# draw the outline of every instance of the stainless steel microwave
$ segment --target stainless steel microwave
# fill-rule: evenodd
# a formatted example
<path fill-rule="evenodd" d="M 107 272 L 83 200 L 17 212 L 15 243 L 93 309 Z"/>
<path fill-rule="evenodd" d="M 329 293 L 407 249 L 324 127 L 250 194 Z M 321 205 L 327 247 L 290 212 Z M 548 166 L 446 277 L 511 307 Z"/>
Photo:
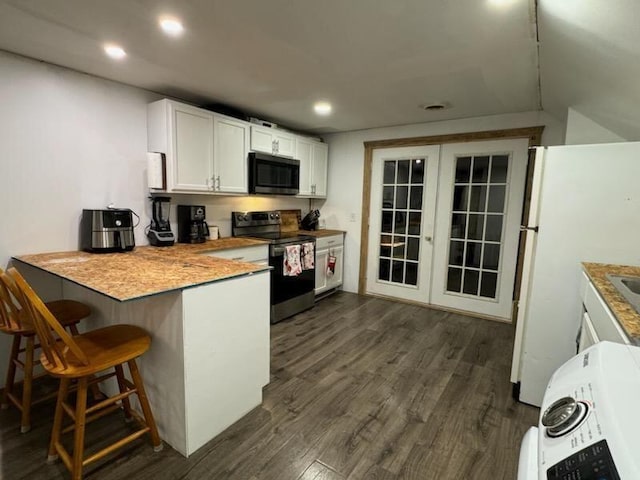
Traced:
<path fill-rule="evenodd" d="M 248 157 L 249 169 L 249 193 L 256 194 L 269 194 L 294 195 L 299 193 L 300 164 L 299 160 L 275 156 L 258 152 L 251 152 Z"/>

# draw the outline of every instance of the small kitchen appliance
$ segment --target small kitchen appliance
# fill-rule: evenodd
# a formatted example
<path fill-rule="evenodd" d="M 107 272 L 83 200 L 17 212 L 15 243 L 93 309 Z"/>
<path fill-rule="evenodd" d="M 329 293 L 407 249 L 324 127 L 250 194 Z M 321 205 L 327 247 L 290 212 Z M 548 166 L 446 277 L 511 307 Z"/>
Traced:
<path fill-rule="evenodd" d="M 269 249 L 269 264 L 272 268 L 270 300 L 271 304 L 271 323 L 275 323 L 314 306 L 315 298 L 315 237 L 308 235 L 300 235 L 297 231 L 285 232 L 281 230 L 281 215 L 279 211 L 263 211 L 259 212 L 232 212 L 232 232 L 234 237 L 252 237 L 268 240 L 270 244 Z M 313 252 L 313 262 L 307 262 L 305 267 L 296 275 L 287 275 L 284 270 L 284 263 L 287 247 L 300 246 L 311 243 Z"/>
<path fill-rule="evenodd" d="M 640 413 L 637 406 L 640 395 L 640 347 L 604 341 L 596 344 L 570 359 L 553 374 L 544 395 L 538 427 L 531 427 L 522 441 L 518 469 L 518 480 L 623 480 L 639 478 L 640 462 L 637 447 L 640 443 Z"/>
<path fill-rule="evenodd" d="M 133 217 L 134 213 L 129 209 L 109 209 L 101 210 L 83 209 L 80 228 L 80 248 L 85 251 L 96 253 L 122 252 L 134 250 L 135 245 Z"/>
<path fill-rule="evenodd" d="M 248 158 L 249 180 L 249 193 L 260 194 L 297 195 L 299 191 L 300 161 L 295 159 L 281 157 L 258 152 L 250 152 Z"/>
<path fill-rule="evenodd" d="M 147 236 L 151 245 L 160 247 L 173 245 L 175 241 L 175 237 L 171 230 L 169 218 L 170 206 L 170 197 L 158 196 L 160 197 L 152 197 L 152 220 L 147 232 Z"/>
<path fill-rule="evenodd" d="M 206 241 L 210 234 L 206 220 L 205 206 L 183 205 L 178 205 L 178 242 L 183 243 L 202 243 Z"/>

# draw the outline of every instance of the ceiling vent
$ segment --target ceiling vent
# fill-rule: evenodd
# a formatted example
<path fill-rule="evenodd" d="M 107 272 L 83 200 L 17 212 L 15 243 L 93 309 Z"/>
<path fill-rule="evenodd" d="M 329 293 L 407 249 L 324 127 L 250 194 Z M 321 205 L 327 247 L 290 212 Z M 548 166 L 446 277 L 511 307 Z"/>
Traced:
<path fill-rule="evenodd" d="M 424 109 L 426 111 L 438 111 L 450 108 L 451 105 L 447 102 L 433 102 L 435 103 L 431 103 L 420 105 L 420 108 Z"/>

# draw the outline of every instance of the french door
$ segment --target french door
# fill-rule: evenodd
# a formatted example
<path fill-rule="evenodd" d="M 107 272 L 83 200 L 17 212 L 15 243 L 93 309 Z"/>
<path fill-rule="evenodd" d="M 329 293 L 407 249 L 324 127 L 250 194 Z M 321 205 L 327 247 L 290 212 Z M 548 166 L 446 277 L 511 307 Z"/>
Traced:
<path fill-rule="evenodd" d="M 371 184 L 370 225 L 367 274 L 367 291 L 376 294 L 390 296 L 407 300 L 429 303 L 431 271 L 440 146 L 422 146 L 375 150 L 373 156 Z"/>
<path fill-rule="evenodd" d="M 441 152 L 441 169 L 439 179 L 439 204 L 436 222 L 436 247 L 434 253 L 431 301 L 436 305 L 472 312 L 507 320 L 511 319 L 519 234 L 526 178 L 528 138 L 443 145 Z"/>
<path fill-rule="evenodd" d="M 369 243 L 367 270 L 367 292 L 510 320 L 514 285 L 520 222 L 526 177 L 528 139 L 514 139 L 373 150 L 371 183 Z"/>

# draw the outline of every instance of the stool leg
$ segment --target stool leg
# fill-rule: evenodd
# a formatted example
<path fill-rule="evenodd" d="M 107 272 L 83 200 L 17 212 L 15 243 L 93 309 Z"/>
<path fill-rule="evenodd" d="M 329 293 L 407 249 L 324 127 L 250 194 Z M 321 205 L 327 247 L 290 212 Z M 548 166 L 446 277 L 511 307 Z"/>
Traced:
<path fill-rule="evenodd" d="M 82 476 L 85 430 L 88 381 L 88 377 L 83 377 L 78 380 L 78 387 L 76 400 L 75 419 L 74 444 L 72 464 L 72 480 L 81 480 Z"/>
<path fill-rule="evenodd" d="M 66 399 L 71 380 L 67 378 L 62 378 L 60 382 L 57 399 L 51 436 L 47 461 L 50 463 L 58 458 L 58 452 L 56 446 L 60 441 L 63 419 L 63 404 Z"/>
<path fill-rule="evenodd" d="M 122 365 L 116 365 L 115 369 L 120 393 L 124 393 L 127 389 Z M 132 420 L 130 400 L 129 397 L 125 397 L 122 401 L 125 416 L 125 420 L 128 422 Z"/>
<path fill-rule="evenodd" d="M 158 433 L 157 428 L 146 394 L 142 378 L 138 370 L 135 360 L 130 360 L 128 363 L 133 382 L 137 390 L 137 393 L 146 423 L 150 430 L 150 434 L 153 447 L 156 452 L 162 450 L 163 445 Z"/>
<path fill-rule="evenodd" d="M 21 340 L 23 338 L 19 335 L 14 335 L 13 338 L 11 351 L 4 389 L 1 402 L 1 408 L 4 409 L 8 408 L 9 404 L 9 394 L 12 392 L 15 380 L 16 368 L 16 361 L 18 358 Z"/>
<path fill-rule="evenodd" d="M 26 340 L 23 387 L 22 404 L 21 429 L 21 433 L 26 433 L 31 429 L 30 422 L 30 414 L 32 395 L 32 386 L 34 362 L 34 336 L 28 336 Z"/>

